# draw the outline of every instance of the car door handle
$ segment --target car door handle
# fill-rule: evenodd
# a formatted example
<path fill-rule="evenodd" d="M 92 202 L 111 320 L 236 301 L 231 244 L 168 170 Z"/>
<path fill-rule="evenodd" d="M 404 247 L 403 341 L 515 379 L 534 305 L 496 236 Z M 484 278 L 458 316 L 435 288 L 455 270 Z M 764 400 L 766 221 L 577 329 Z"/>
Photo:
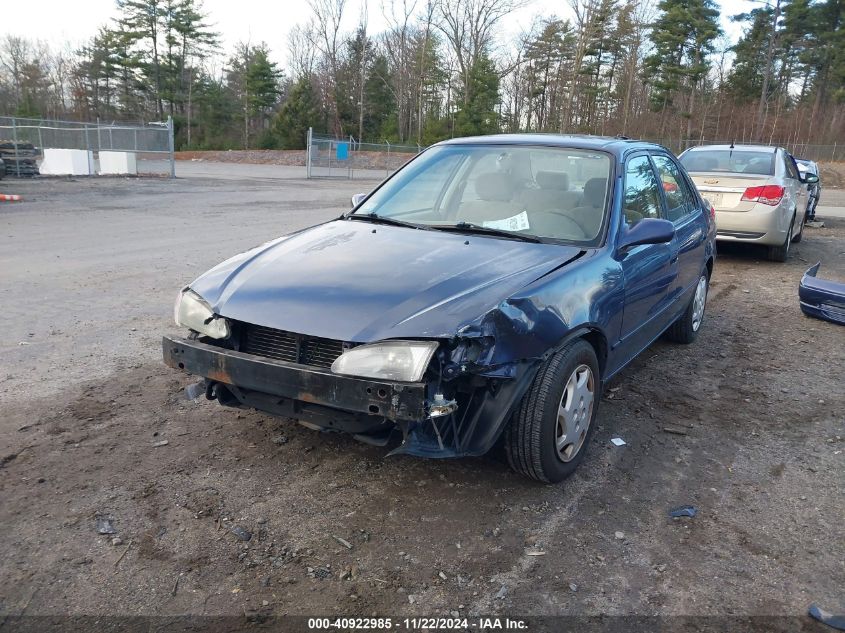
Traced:
<path fill-rule="evenodd" d="M 679 258 L 679 253 L 676 251 L 672 253 L 670 260 L 670 264 L 676 264 Z"/>

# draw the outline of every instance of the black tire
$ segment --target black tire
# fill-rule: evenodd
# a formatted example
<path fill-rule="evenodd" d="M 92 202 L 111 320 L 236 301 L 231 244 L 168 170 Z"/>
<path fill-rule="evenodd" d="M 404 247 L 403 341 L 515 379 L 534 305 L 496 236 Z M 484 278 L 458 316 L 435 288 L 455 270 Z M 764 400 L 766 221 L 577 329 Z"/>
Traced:
<path fill-rule="evenodd" d="M 689 344 L 695 341 L 701 328 L 706 312 L 706 300 L 709 289 L 709 273 L 705 268 L 700 277 L 696 289 L 685 311 L 666 331 L 666 337 L 673 342 L 683 344 Z M 698 284 L 702 283 L 702 279 L 704 286 L 704 305 L 701 307 L 702 311 L 696 323 L 696 303 Z"/>
<path fill-rule="evenodd" d="M 784 243 L 778 246 L 768 246 L 768 260 L 776 262 L 786 262 L 788 257 L 789 249 L 792 239 L 792 227 L 794 223 L 794 216 L 790 225 L 789 230 Z"/>
<path fill-rule="evenodd" d="M 793 235 L 792 242 L 794 243 L 800 243 L 803 237 L 803 231 L 805 223 L 805 218 L 802 218 L 800 225 L 798 234 L 794 236 Z"/>
<path fill-rule="evenodd" d="M 514 471 L 541 482 L 558 483 L 573 473 L 584 457 L 593 431 L 601 394 L 601 380 L 598 362 L 594 349 L 586 340 L 579 339 L 568 344 L 545 362 L 538 372 L 505 431 L 504 444 L 509 464 Z M 567 462 L 559 457 L 556 445 L 558 409 L 569 380 L 582 365 L 588 367 L 592 373 L 594 395 L 589 416 L 589 422 L 577 449 Z"/>

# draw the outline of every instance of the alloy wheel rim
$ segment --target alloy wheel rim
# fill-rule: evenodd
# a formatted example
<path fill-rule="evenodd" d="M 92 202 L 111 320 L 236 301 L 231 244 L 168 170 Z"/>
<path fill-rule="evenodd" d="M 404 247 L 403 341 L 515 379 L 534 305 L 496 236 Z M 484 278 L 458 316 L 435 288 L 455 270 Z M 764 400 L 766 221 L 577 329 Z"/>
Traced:
<path fill-rule="evenodd" d="M 707 281 L 706 276 L 702 275 L 697 285 L 693 301 L 692 327 L 693 331 L 698 331 L 699 328 L 703 319 L 706 305 L 707 289 Z"/>
<path fill-rule="evenodd" d="M 569 462 L 578 454 L 586 438 L 591 421 L 595 398 L 595 379 L 590 366 L 583 364 L 575 368 L 567 381 L 558 408 L 555 441 L 556 451 L 559 459 L 564 462 Z"/>

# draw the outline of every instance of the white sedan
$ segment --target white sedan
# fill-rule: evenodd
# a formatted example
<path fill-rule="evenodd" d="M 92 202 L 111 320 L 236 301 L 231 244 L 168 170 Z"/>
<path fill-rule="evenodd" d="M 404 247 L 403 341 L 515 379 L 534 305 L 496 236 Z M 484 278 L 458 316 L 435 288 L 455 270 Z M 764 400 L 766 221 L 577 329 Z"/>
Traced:
<path fill-rule="evenodd" d="M 791 243 L 801 241 L 809 198 L 807 184 L 818 176 L 800 174 L 794 159 L 784 148 L 759 145 L 709 145 L 688 149 L 679 158 L 701 194 L 716 210 L 717 240 L 757 243 L 767 245 L 769 259 L 773 261 L 786 261 Z"/>

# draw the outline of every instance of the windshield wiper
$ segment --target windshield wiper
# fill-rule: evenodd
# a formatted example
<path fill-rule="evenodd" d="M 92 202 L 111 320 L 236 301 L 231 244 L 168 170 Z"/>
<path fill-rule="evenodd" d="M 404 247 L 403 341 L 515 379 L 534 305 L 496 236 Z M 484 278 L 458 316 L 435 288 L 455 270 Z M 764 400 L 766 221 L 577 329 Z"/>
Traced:
<path fill-rule="evenodd" d="M 438 230 L 453 231 L 495 236 L 535 243 L 542 243 L 541 239 L 533 235 L 513 232 L 508 230 L 488 227 L 464 221 L 460 221 L 450 225 L 432 225 L 429 227 Z"/>
<path fill-rule="evenodd" d="M 347 219 L 354 219 L 363 220 L 375 223 L 385 224 L 417 229 L 430 230 L 429 226 L 424 225 L 401 220 L 392 217 L 379 215 L 373 212 L 374 213 L 354 213 L 347 215 Z"/>

